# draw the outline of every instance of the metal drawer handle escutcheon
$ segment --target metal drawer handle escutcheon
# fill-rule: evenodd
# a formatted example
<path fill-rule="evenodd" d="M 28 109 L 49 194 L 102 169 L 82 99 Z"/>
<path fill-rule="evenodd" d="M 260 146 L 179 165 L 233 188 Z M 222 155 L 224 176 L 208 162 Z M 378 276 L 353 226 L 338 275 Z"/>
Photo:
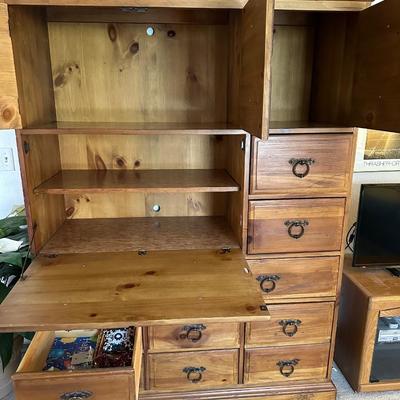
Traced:
<path fill-rule="evenodd" d="M 305 177 L 309 174 L 310 170 L 310 166 L 315 163 L 315 160 L 311 158 L 303 158 L 297 159 L 293 158 L 289 160 L 289 164 L 292 165 L 292 173 L 297 177 L 301 179 Z"/>
<path fill-rule="evenodd" d="M 296 335 L 298 331 L 298 327 L 301 325 L 302 321 L 297 319 L 292 319 L 294 320 L 281 320 L 278 324 L 282 326 L 282 330 L 285 335 L 289 337 L 292 337 Z"/>
<path fill-rule="evenodd" d="M 202 331 L 206 329 L 207 328 L 205 325 L 201 324 L 195 324 L 193 325 L 188 325 L 184 326 L 182 332 L 179 336 L 179 338 L 183 340 L 186 339 L 190 341 L 195 343 L 201 340 L 202 336 Z"/>
<path fill-rule="evenodd" d="M 277 364 L 277 365 L 279 368 L 281 374 L 286 377 L 290 377 L 293 373 L 295 369 L 295 366 L 301 361 L 298 359 L 294 359 L 292 360 L 280 360 Z"/>
<path fill-rule="evenodd" d="M 283 223 L 288 227 L 288 234 L 291 238 L 295 239 L 299 239 L 300 238 L 304 235 L 305 231 L 305 226 L 309 226 L 309 222 L 306 220 L 288 220 Z M 295 233 L 295 229 L 298 229 L 299 227 L 298 233 Z"/>
<path fill-rule="evenodd" d="M 279 275 L 260 275 L 255 279 L 260 283 L 260 287 L 263 292 L 268 293 L 272 292 L 275 290 L 276 286 L 276 282 L 280 280 L 281 279 Z M 268 284 L 268 286 L 265 285 Z"/>
<path fill-rule="evenodd" d="M 202 380 L 203 376 L 203 374 L 206 370 L 206 368 L 204 367 L 185 367 L 182 371 L 187 374 L 186 375 L 187 379 L 192 383 L 198 383 Z"/>
<path fill-rule="evenodd" d="M 69 392 L 65 393 L 60 396 L 60 400 L 82 400 L 90 398 L 93 396 L 93 393 L 89 391 L 78 391 L 74 392 Z"/>

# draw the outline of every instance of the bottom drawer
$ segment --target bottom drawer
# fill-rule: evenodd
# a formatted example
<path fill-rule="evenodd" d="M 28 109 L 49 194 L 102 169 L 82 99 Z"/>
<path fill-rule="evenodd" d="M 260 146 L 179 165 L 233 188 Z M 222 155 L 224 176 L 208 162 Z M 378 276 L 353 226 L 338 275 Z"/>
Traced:
<path fill-rule="evenodd" d="M 135 342 L 131 367 L 113 368 L 96 368 L 68 371 L 58 371 L 42 372 L 55 336 L 55 332 L 40 332 L 36 333 L 16 373 L 13 377 L 16 400 L 70 400 L 74 399 L 119 400 L 132 400 L 138 398 L 142 356 L 142 343 L 141 328 L 137 328 L 135 335 Z"/>
<path fill-rule="evenodd" d="M 203 351 L 176 353 L 149 354 L 148 358 L 149 362 L 149 379 L 150 389 L 155 390 L 161 390 L 165 389 L 172 390 L 177 389 L 187 390 L 202 389 L 206 387 L 217 387 L 233 385 L 238 383 L 238 350 L 218 350 L 214 351 Z"/>
<path fill-rule="evenodd" d="M 263 383 L 268 383 L 284 381 L 309 380 L 324 380 L 327 376 L 327 368 L 329 356 L 330 344 L 325 344 L 296 346 L 274 347 L 251 349 L 246 350 L 244 383 L 248 384 Z"/>

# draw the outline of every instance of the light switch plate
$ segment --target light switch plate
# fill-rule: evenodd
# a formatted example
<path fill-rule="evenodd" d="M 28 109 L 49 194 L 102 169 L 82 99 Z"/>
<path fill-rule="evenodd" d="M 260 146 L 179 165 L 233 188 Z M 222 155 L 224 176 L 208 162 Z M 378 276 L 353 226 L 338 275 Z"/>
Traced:
<path fill-rule="evenodd" d="M 13 152 L 12 148 L 0 148 L 0 171 L 15 171 L 15 166 Z"/>

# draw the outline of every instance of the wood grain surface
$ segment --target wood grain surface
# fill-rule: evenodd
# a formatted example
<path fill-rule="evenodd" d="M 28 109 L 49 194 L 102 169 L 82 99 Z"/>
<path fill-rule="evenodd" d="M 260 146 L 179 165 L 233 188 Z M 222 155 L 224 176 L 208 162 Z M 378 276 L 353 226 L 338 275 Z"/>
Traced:
<path fill-rule="evenodd" d="M 370 6 L 372 1 L 348 0 L 275 0 L 275 9 L 288 10 L 302 10 L 306 11 L 310 10 L 317 11 L 360 11 Z"/>
<path fill-rule="evenodd" d="M 19 281 L 5 301 L 0 305 L 0 330 L 5 331 L 31 331 L 66 329 L 76 329 L 174 324 L 181 324 L 195 320 L 200 322 L 231 322 L 265 320 L 269 318 L 268 311 L 260 309 L 260 305 L 264 304 L 256 284 L 249 273 L 245 271 L 246 263 L 241 250 L 233 250 L 229 253 L 223 254 L 216 250 L 192 250 L 188 251 L 157 251 L 142 255 L 135 253 L 72 254 L 53 257 L 38 256 L 27 272 L 25 280 Z M 221 285 L 227 289 L 221 291 Z"/>
<path fill-rule="evenodd" d="M 310 197 L 314 195 L 325 196 L 332 194 L 345 197 L 349 190 L 349 179 L 351 172 L 352 163 L 353 135 L 334 135 L 330 134 L 324 135 L 311 135 L 280 136 L 271 136 L 268 141 L 253 139 L 253 159 L 251 181 L 251 193 L 269 196 L 283 197 L 304 196 Z M 313 163 L 309 167 L 309 173 L 301 179 L 294 173 L 306 173 L 306 166 L 297 166 L 293 172 L 294 165 L 290 160 L 312 159 Z"/>
<path fill-rule="evenodd" d="M 159 390 L 166 389 L 197 390 L 212 387 L 231 386 L 238 383 L 238 350 L 216 350 L 214 351 L 188 352 L 182 353 L 150 354 L 149 359 L 150 388 L 153 390 Z M 196 383 L 192 383 L 187 377 L 187 373 L 183 371 L 186 367 L 205 368 L 200 381 Z"/>
<path fill-rule="evenodd" d="M 336 296 L 339 265 L 339 257 L 320 257 L 306 258 L 301 257 L 297 258 L 257 259 L 247 260 L 255 280 L 261 275 L 269 276 L 278 275 L 279 279 L 276 283 L 275 289 L 269 293 L 262 292 L 266 302 L 273 300 L 287 301 L 290 299 L 299 299 L 313 297 L 320 298 Z"/>
<path fill-rule="evenodd" d="M 110 122 L 215 123 L 226 122 L 228 41 L 228 25 L 150 24 L 155 32 L 153 37 L 145 34 L 149 24 L 110 23 L 67 23 L 49 22 L 49 36 L 57 117 L 57 121 L 82 122 Z M 173 37 L 168 36 L 167 32 L 175 32 Z"/>
<path fill-rule="evenodd" d="M 266 139 L 268 136 L 268 125 L 270 105 L 270 85 L 271 73 L 273 10 L 274 2 L 270 0 L 249 0 L 244 9 L 241 18 L 241 44 L 240 103 L 239 105 L 241 126 L 248 132 L 257 137 Z"/>
<path fill-rule="evenodd" d="M 13 129 L 22 127 L 18 103 L 18 91 L 15 71 L 13 51 L 9 29 L 9 21 L 8 8 L 6 4 L 0 3 L 0 56 L 2 63 L 0 73 L 0 129 Z"/>
<path fill-rule="evenodd" d="M 300 199 L 298 200 L 283 200 L 251 201 L 249 215 L 249 238 L 248 245 L 250 254 L 265 253 L 276 253 L 297 252 L 341 250 L 345 199 Z M 288 227 L 285 222 L 298 220 L 307 220 L 309 225 L 304 227 L 304 235 L 298 239 L 289 236 Z M 295 228 L 293 232 L 298 233 L 300 228 Z"/>
<path fill-rule="evenodd" d="M 315 303 L 313 304 L 292 304 L 268 305 L 268 309 L 271 315 L 271 319 L 266 322 L 253 322 L 246 325 L 246 347 L 284 346 L 308 344 L 329 343 L 331 339 L 331 335 L 333 319 L 334 307 L 334 303 Z M 286 329 L 288 333 L 293 333 L 293 336 L 285 335 L 283 322 L 291 320 L 301 321 L 298 324 L 298 329 L 295 334 L 294 326 L 288 326 Z"/>
<path fill-rule="evenodd" d="M 245 383 L 252 384 L 283 382 L 289 382 L 299 380 L 304 380 L 323 381 L 327 375 L 327 367 L 329 355 L 329 343 L 323 344 L 299 346 L 270 347 L 264 348 L 250 349 L 246 350 L 245 377 Z M 298 363 L 295 367 L 293 374 L 288 377 L 283 376 L 280 372 L 279 366 L 276 364 L 280 361 L 294 360 L 292 359 L 299 359 Z"/>
<path fill-rule="evenodd" d="M 148 328 L 149 342 L 149 351 L 154 352 L 167 352 L 183 350 L 222 349 L 227 348 L 239 348 L 239 324 L 235 323 L 224 323 L 196 324 L 195 321 L 185 325 L 157 326 Z M 193 330 L 188 335 L 189 329 Z"/>
<path fill-rule="evenodd" d="M 150 251 L 167 250 L 202 249 L 238 248 L 239 244 L 224 217 L 145 217 L 143 218 L 116 218 L 94 219 L 81 219 L 67 220 L 55 234 L 46 244 L 42 250 L 42 254 L 96 253 L 146 250 Z"/>
<path fill-rule="evenodd" d="M 176 193 L 187 192 L 230 192 L 239 191 L 239 187 L 236 183 L 225 170 L 203 170 L 199 169 L 181 170 L 172 169 L 160 170 L 126 170 L 63 170 L 48 180 L 44 182 L 35 189 L 35 193 L 60 194 L 77 194 L 111 192 L 146 192 Z"/>

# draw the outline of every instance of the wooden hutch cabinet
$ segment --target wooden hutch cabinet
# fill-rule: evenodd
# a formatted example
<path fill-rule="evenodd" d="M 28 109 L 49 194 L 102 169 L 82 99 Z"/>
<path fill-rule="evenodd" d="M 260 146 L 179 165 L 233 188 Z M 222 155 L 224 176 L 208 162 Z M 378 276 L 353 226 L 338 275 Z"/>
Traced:
<path fill-rule="evenodd" d="M 400 3 L 392 0 L 370 7 L 369 1 L 343 0 L 62 0 L 3 0 L 0 4 L 0 128 L 16 130 L 34 262 L 0 308 L 0 332 L 37 331 L 14 379 L 17 400 L 127 399 L 166 399 L 335 400 L 335 389 L 330 379 L 343 257 L 343 240 L 354 156 L 355 127 L 400 131 L 400 75 Z M 137 326 L 132 367 L 66 372 L 42 372 L 56 330 Z"/>

